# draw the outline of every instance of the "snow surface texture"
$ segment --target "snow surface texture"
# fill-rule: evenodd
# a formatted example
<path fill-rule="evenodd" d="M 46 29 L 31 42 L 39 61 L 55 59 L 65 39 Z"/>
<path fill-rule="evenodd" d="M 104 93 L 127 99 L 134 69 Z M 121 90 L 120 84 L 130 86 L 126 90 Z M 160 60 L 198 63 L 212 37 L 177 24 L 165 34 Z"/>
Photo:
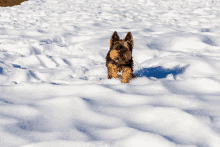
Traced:
<path fill-rule="evenodd" d="M 220 8 L 220 2 L 209 0 L 96 0 L 29 0 L 18 6 L 4 8 L 0 6 L 0 147 L 7 147 L 142 147 L 220 147 Z M 119 79 L 107 79 L 107 70 L 105 64 L 105 57 L 109 49 L 110 38 L 115 30 L 122 39 L 130 30 L 134 38 L 134 48 L 133 52 L 134 66 L 134 73 L 140 76 L 127 84 L 121 84 Z"/>

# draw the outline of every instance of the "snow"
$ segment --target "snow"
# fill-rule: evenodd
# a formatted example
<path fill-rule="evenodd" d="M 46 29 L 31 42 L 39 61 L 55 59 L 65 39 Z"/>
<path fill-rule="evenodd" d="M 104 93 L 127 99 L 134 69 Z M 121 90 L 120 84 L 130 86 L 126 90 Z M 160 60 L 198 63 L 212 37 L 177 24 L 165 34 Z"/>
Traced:
<path fill-rule="evenodd" d="M 0 147 L 122 147 L 220 147 L 220 26 L 220 0 L 212 0 L 105 0 L 30 0 L 13 7 L 0 7 Z M 134 73 L 139 75 L 128 84 L 122 84 L 119 79 L 107 79 L 107 69 L 105 65 L 105 58 L 108 51 L 110 38 L 115 30 L 122 39 L 130 30 L 134 39 L 133 57 L 134 61 Z"/>

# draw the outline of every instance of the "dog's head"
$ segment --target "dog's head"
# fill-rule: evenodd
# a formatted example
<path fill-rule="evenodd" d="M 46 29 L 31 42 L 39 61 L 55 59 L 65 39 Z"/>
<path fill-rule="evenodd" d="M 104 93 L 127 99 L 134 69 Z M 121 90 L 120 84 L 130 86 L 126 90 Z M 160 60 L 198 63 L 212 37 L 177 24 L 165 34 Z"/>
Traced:
<path fill-rule="evenodd" d="M 121 64 L 125 64 L 129 62 L 132 58 L 133 42 L 133 38 L 131 32 L 128 32 L 126 36 L 123 40 L 119 38 L 119 37 L 116 31 L 115 31 L 112 36 L 110 40 L 110 58 L 116 62 L 116 63 Z"/>

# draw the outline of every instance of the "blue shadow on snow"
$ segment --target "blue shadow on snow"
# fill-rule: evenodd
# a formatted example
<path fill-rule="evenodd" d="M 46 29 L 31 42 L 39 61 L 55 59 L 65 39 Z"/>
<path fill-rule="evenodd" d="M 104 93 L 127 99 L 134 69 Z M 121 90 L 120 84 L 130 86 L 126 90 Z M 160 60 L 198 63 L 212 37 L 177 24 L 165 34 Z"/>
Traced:
<path fill-rule="evenodd" d="M 185 65 L 187 66 L 181 67 L 177 66 L 172 69 L 168 69 L 167 67 L 167 69 L 160 66 L 156 67 L 146 68 L 141 69 L 136 73 L 134 74 L 138 74 L 138 77 L 153 77 L 158 78 L 156 79 L 166 78 L 167 75 L 172 74 L 173 74 L 174 78 L 175 79 L 176 79 L 176 75 L 181 74 L 182 74 L 189 65 Z"/>
<path fill-rule="evenodd" d="M 0 74 L 4 73 L 3 72 L 3 68 L 0 67 Z"/>

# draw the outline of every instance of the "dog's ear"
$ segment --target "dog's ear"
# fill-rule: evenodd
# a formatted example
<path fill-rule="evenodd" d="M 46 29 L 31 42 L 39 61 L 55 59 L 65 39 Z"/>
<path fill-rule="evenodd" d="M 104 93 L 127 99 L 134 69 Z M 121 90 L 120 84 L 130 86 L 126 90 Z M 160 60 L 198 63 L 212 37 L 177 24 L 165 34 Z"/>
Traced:
<path fill-rule="evenodd" d="M 125 38 L 124 37 L 124 41 L 128 41 L 129 42 L 133 41 L 133 37 L 131 33 L 132 32 L 128 32 Z"/>
<path fill-rule="evenodd" d="M 115 31 L 112 36 L 110 40 L 110 48 L 111 50 L 114 44 L 114 42 L 121 40 L 120 39 L 120 37 L 119 37 L 117 32 Z"/>
<path fill-rule="evenodd" d="M 124 39 L 125 42 L 126 40 L 131 47 L 131 50 L 133 50 L 133 37 L 131 33 L 132 32 L 128 32 L 125 38 Z"/>

